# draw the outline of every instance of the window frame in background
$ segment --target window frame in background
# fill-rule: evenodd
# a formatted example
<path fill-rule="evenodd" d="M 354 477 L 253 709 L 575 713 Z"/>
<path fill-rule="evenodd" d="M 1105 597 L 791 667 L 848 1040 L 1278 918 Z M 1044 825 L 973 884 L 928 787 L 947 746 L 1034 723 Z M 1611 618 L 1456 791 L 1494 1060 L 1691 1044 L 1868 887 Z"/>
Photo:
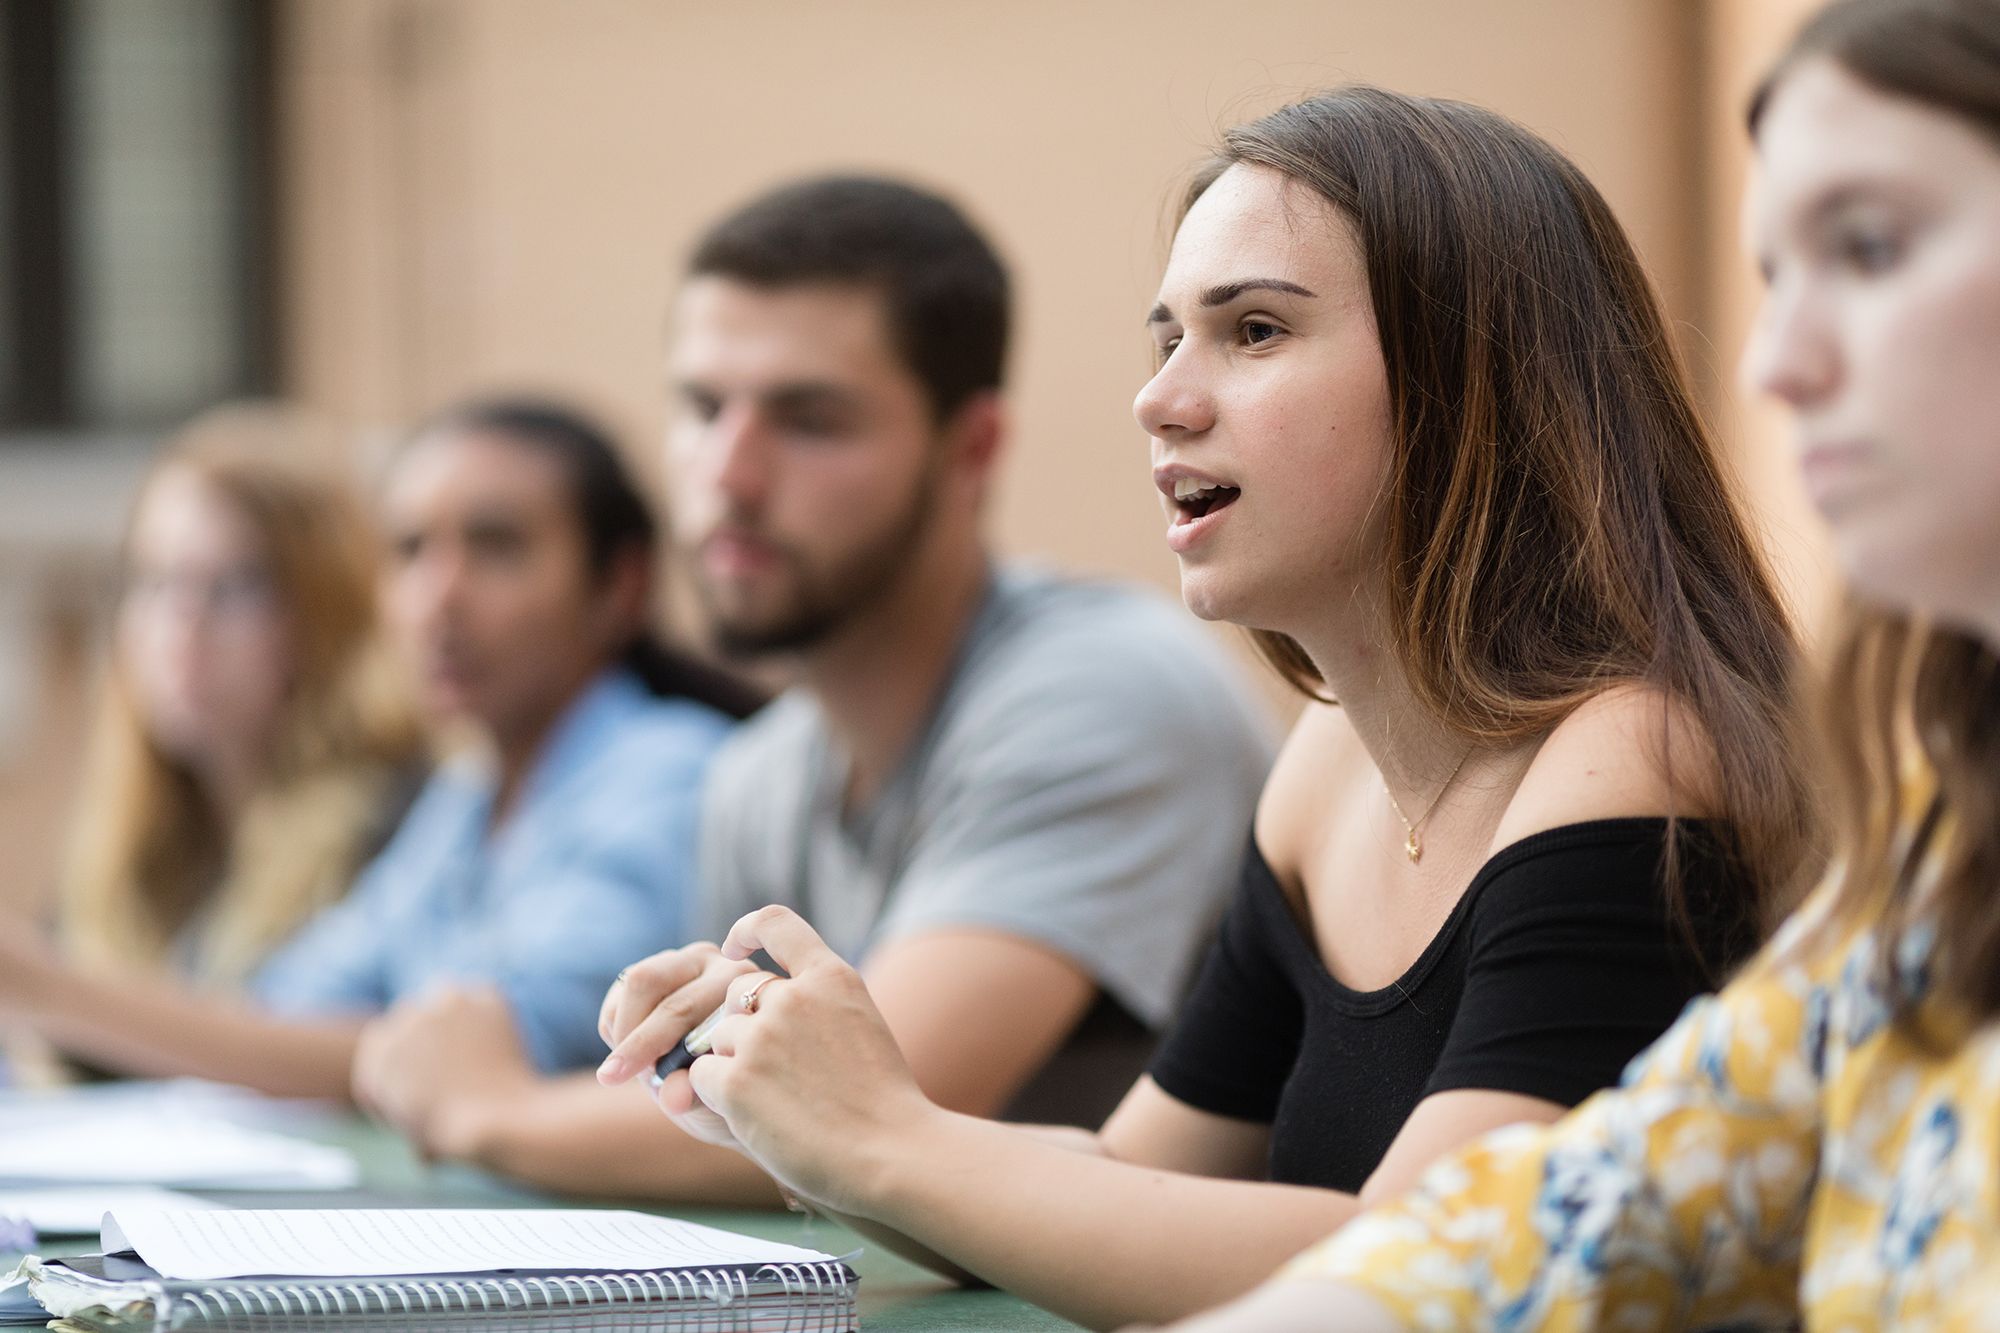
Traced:
<path fill-rule="evenodd" d="M 277 6 L 266 0 L 153 0 L 127 9 L 120 0 L 8 0 L 0 6 L 0 360 L 0 460 L 19 452 L 132 446 L 133 437 L 153 438 L 178 420 L 221 398 L 273 392 L 279 380 L 274 61 Z M 216 345 L 220 372 L 170 387 L 139 408 L 104 408 L 87 400 L 92 351 L 104 354 L 116 332 L 108 327 L 93 350 L 87 309 L 86 226 L 93 220 L 85 191 L 93 166 L 107 170 L 116 146 L 99 161 L 89 160 L 86 133 L 91 94 L 108 95 L 85 76 L 87 23 L 160 22 L 163 6 L 171 21 L 206 24 L 224 76 L 221 88 L 187 88 L 199 100 L 219 90 L 221 154 L 210 162 L 227 195 L 210 209 L 223 220 L 226 283 L 208 314 L 223 331 Z M 115 219 L 95 218 L 108 245 L 143 244 L 148 237 L 119 236 Z M 175 87 L 168 82 L 163 100 L 171 108 Z"/>

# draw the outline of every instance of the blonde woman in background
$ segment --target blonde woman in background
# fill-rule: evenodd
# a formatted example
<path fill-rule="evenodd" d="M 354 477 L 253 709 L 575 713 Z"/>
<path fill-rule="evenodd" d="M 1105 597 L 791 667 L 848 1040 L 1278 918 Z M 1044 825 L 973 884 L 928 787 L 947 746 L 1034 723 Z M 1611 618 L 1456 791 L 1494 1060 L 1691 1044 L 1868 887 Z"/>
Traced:
<path fill-rule="evenodd" d="M 196 421 L 173 444 L 142 490 L 128 533 L 116 639 L 60 899 L 63 941 L 80 965 L 154 963 L 205 986 L 235 986 L 310 915 L 340 896 L 392 826 L 407 795 L 419 745 L 414 716 L 378 644 L 374 592 L 374 543 L 354 498 L 316 453 L 312 425 L 276 406 L 222 408 Z"/>
<path fill-rule="evenodd" d="M 355 499 L 338 476 L 317 423 L 277 404 L 241 404 L 204 414 L 175 438 L 143 484 L 126 535 L 112 650 L 56 906 L 62 956 L 78 975 L 116 972 L 214 992 L 236 991 L 303 922 L 340 897 L 384 840 L 407 802 L 421 757 L 419 731 L 397 674 L 379 647 L 374 596 L 375 543 Z M 0 997 L 0 1009 L 38 1029 L 36 997 Z M 44 994 L 72 978 L 42 978 Z"/>

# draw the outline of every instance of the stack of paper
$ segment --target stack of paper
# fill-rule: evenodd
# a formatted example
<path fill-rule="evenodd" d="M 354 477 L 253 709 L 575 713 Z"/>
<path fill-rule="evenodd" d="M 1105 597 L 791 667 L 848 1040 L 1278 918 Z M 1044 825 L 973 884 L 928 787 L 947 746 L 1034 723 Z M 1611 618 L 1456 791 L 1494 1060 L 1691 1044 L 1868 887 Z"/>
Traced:
<path fill-rule="evenodd" d="M 134 1211 L 105 1218 L 102 1256 L 59 1260 L 26 1259 L 19 1270 L 42 1306 L 71 1328 L 120 1333 L 137 1330 L 259 1327 L 340 1330 L 344 1333 L 486 1328 L 498 1323 L 541 1330 L 699 1330 L 714 1333 L 848 1333 L 856 1327 L 854 1272 L 826 1254 L 639 1213 L 597 1210 L 223 1210 L 210 1212 Z"/>

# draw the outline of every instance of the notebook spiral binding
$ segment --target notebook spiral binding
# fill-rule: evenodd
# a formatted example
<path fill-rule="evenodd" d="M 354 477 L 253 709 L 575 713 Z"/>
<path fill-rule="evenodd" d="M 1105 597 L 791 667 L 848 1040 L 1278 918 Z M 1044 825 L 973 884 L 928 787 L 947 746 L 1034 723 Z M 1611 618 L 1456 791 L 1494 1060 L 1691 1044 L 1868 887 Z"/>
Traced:
<path fill-rule="evenodd" d="M 180 1308 L 161 1321 L 166 1326 L 224 1324 L 233 1320 L 403 1316 L 491 1313 L 504 1316 L 568 1311 L 633 1309 L 703 1311 L 698 1327 L 710 1327 L 706 1315 L 758 1295 L 833 1299 L 785 1314 L 783 1328 L 809 1333 L 853 1328 L 853 1295 L 846 1270 L 840 1264 L 772 1264 L 753 1269 L 689 1269 L 576 1276 L 554 1275 L 499 1278 L 231 1286 L 175 1294 L 172 1301 Z M 754 1310 L 744 1309 L 746 1329 Z"/>

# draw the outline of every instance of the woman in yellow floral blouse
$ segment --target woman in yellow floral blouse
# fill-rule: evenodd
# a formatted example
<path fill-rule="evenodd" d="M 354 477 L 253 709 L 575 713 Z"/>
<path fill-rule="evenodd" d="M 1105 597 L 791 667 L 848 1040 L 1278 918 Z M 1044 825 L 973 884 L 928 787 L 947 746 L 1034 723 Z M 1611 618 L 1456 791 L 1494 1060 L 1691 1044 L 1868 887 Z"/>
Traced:
<path fill-rule="evenodd" d="M 1841 0 L 1809 22 L 1752 106 L 1758 159 L 1749 236 L 1770 285 L 1745 372 L 1795 410 L 1803 475 L 1857 593 L 1824 694 L 1843 843 L 1830 880 L 1731 987 L 1696 1006 L 1609 1091 L 1552 1126 L 1501 1131 L 1433 1168 L 1413 1195 L 1363 1216 L 1243 1301 L 1181 1327 L 1188 1333 L 1380 1328 L 1633 1329 L 1805 1327 L 1831 1329 L 2000 1327 L 2000 577 L 2000 0 Z"/>

